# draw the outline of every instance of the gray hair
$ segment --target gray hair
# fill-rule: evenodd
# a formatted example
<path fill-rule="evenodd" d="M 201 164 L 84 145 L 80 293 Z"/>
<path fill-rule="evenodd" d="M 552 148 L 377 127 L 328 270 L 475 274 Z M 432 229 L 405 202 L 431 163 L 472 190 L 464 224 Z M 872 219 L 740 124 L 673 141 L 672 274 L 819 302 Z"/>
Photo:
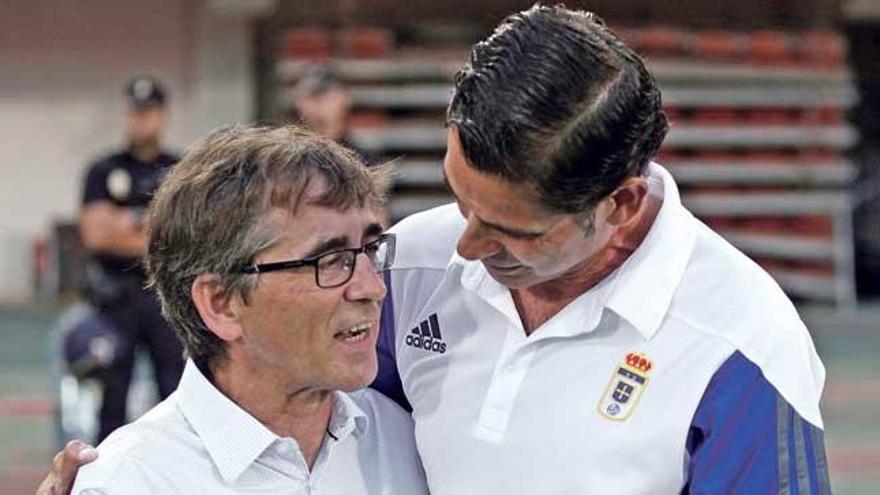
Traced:
<path fill-rule="evenodd" d="M 275 243 L 278 235 L 263 220 L 272 209 L 279 208 L 295 213 L 310 182 L 317 175 L 327 185 L 320 197 L 310 198 L 309 203 L 346 210 L 352 207 L 379 207 L 384 203 L 389 180 L 388 167 L 366 168 L 356 154 L 330 140 L 296 126 L 272 127 L 232 126 L 218 129 L 191 147 L 163 181 L 152 202 L 149 214 L 149 243 L 146 263 L 150 281 L 160 296 L 164 314 L 174 327 L 189 356 L 202 362 L 210 362 L 225 356 L 224 342 L 206 328 L 191 298 L 191 287 L 198 275 L 207 273 L 220 274 L 222 290 L 230 295 L 240 295 L 246 303 L 257 277 L 241 274 L 239 270 L 253 263 L 255 256 Z"/>

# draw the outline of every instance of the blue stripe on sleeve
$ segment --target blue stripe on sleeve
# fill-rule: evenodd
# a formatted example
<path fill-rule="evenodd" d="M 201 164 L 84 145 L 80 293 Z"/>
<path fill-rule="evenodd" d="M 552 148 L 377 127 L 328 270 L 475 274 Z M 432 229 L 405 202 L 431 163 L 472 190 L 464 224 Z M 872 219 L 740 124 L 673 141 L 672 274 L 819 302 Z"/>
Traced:
<path fill-rule="evenodd" d="M 390 272 L 386 270 L 384 279 L 388 291 L 383 304 L 380 320 L 380 330 L 377 343 L 378 367 L 378 374 L 370 387 L 380 392 L 394 401 L 410 413 L 412 409 L 404 393 L 396 362 L 396 348 L 394 312 Z"/>
<path fill-rule="evenodd" d="M 716 372 L 706 389 L 692 421 L 686 445 L 690 458 L 686 488 L 681 493 L 698 494 L 715 494 L 724 493 L 806 495 L 831 493 L 824 450 L 823 432 L 800 417 L 764 377 L 760 369 L 737 351 Z"/>

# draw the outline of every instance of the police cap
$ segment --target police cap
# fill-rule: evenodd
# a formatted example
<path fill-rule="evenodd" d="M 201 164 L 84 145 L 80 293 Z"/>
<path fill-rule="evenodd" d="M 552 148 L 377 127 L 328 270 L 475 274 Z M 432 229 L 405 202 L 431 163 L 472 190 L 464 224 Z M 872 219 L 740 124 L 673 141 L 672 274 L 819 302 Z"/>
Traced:
<path fill-rule="evenodd" d="M 161 83 L 155 78 L 148 76 L 139 76 L 134 78 L 125 85 L 124 92 L 125 96 L 129 104 L 133 107 L 139 109 L 164 106 L 167 99 L 167 92 Z"/>

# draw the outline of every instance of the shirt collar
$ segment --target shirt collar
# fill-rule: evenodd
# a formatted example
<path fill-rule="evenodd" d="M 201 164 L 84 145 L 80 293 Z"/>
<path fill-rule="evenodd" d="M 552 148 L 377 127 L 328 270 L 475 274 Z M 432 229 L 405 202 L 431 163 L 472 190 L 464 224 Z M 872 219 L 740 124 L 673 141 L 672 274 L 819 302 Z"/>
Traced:
<path fill-rule="evenodd" d="M 328 432 L 339 441 L 350 434 L 359 437 L 363 435 L 369 427 L 369 420 L 366 414 L 347 394 L 340 392 L 334 393 L 333 409 L 328 427 Z"/>
<path fill-rule="evenodd" d="M 188 359 L 176 393 L 180 409 L 199 437 L 224 480 L 228 483 L 235 481 L 266 449 L 281 438 L 227 397 L 210 382 L 192 360 Z M 364 412 L 344 393 L 336 392 L 328 431 L 339 440 L 353 433 L 358 437 L 368 429 L 368 421 Z"/>
<path fill-rule="evenodd" d="M 618 280 L 607 302 L 607 307 L 629 322 L 647 339 L 651 339 L 662 323 L 685 271 L 695 245 L 697 235 L 696 224 L 691 214 L 682 206 L 678 189 L 671 175 L 659 164 L 651 163 L 649 176 L 661 179 L 663 186 L 663 203 L 646 237 L 637 249 L 618 270 Z"/>
<path fill-rule="evenodd" d="M 678 189 L 671 175 L 658 163 L 650 163 L 648 176 L 661 179 L 663 189 L 663 203 L 646 237 L 624 264 L 607 277 L 562 310 L 585 324 L 569 328 L 568 334 L 588 333 L 595 329 L 601 317 L 602 309 L 607 307 L 632 324 L 646 340 L 652 338 L 661 324 L 684 272 L 696 241 L 696 230 L 692 215 L 682 206 Z M 481 263 L 466 260 L 455 253 L 448 264 L 447 275 L 459 279 L 463 288 L 479 293 L 483 298 L 506 314 L 516 315 L 516 310 L 509 296 L 509 291 L 491 278 Z"/>

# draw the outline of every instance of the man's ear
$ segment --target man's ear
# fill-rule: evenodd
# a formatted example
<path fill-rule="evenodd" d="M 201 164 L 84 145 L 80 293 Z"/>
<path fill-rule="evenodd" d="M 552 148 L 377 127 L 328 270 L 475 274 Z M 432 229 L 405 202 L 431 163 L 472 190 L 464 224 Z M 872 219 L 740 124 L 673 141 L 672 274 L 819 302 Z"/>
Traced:
<path fill-rule="evenodd" d="M 222 290 L 221 278 L 218 274 L 198 274 L 191 287 L 191 297 L 201 318 L 210 331 L 223 340 L 229 342 L 237 340 L 242 334 L 242 328 L 238 318 L 237 307 L 234 300 L 234 296 Z"/>
<path fill-rule="evenodd" d="M 646 178 L 640 176 L 636 177 L 629 177 L 611 194 L 610 198 L 613 203 L 613 209 L 608 218 L 608 222 L 616 226 L 621 227 L 633 221 L 638 215 L 643 205 L 649 190 L 648 184 Z"/>

